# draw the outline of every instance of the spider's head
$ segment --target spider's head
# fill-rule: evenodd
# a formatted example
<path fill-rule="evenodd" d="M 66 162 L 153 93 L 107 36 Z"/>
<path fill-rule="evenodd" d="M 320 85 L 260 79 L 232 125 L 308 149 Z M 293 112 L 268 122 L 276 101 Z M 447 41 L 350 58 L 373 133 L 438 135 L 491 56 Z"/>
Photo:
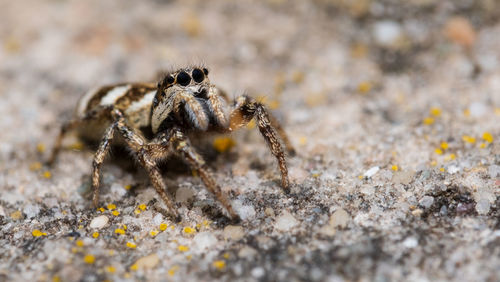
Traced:
<path fill-rule="evenodd" d="M 206 130 L 209 124 L 210 118 L 204 107 L 207 103 L 207 94 L 211 86 L 208 77 L 208 69 L 197 67 L 185 68 L 167 74 L 158 84 L 158 89 L 153 101 L 151 112 L 151 126 L 154 133 L 175 123 L 178 125 L 188 125 L 195 129 Z"/>
<path fill-rule="evenodd" d="M 171 73 L 165 75 L 164 79 L 159 82 L 157 87 L 160 89 L 165 89 L 174 85 L 185 87 L 198 85 L 203 83 L 208 82 L 208 74 L 209 72 L 207 68 L 192 67 L 192 68 L 181 69 Z"/>

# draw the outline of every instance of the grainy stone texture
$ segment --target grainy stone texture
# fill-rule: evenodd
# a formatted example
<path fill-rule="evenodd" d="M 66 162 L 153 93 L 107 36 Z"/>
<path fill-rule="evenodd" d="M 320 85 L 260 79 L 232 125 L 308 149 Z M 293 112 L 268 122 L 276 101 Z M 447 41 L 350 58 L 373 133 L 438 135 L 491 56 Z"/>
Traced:
<path fill-rule="evenodd" d="M 169 281 L 219 280 L 234 281 L 281 280 L 294 281 L 415 280 L 500 281 L 500 51 L 500 3 L 488 0 L 364 1 L 248 1 L 66 1 L 24 0 L 0 3 L 0 190 L 0 281 L 79 281 L 126 280 Z M 299 155 L 288 159 L 293 185 L 290 195 L 280 190 L 277 166 L 256 129 L 245 129 L 231 136 L 237 144 L 228 152 L 217 155 L 209 145 L 202 148 L 222 188 L 228 192 L 243 220 L 237 226 L 222 215 L 219 205 L 194 175 L 176 165 L 165 165 L 165 180 L 184 220 L 174 224 L 143 173 L 118 150 L 104 166 L 100 212 L 93 210 L 88 196 L 92 149 L 80 145 L 74 135 L 65 140 L 65 148 L 53 169 L 41 165 L 52 145 L 61 122 L 70 117 L 79 96 L 94 86 L 122 81 L 155 80 L 157 71 L 195 63 L 209 67 L 211 80 L 234 96 L 245 92 L 263 99 L 283 123 Z M 95 219 L 104 215 L 109 221 Z"/>

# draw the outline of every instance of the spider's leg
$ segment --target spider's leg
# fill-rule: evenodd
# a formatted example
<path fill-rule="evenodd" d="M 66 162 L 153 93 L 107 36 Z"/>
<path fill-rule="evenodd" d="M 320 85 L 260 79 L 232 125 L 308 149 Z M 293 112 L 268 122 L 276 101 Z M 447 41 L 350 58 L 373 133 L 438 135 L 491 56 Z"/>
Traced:
<path fill-rule="evenodd" d="M 288 136 L 279 122 L 270 112 L 267 112 L 271 125 L 275 129 L 282 140 L 289 155 L 294 156 L 295 156 L 296 152 L 294 147 L 291 143 L 288 137 Z"/>
<path fill-rule="evenodd" d="M 53 149 L 49 158 L 47 162 L 48 165 L 52 165 L 57 157 L 60 151 L 63 139 L 68 132 L 76 128 L 85 122 L 99 118 L 106 114 L 109 114 L 113 107 L 105 106 L 103 107 L 99 107 L 94 110 L 88 112 L 82 117 L 78 117 L 64 123 L 61 127 L 58 136 L 55 141 Z"/>
<path fill-rule="evenodd" d="M 126 125 L 122 113 L 115 109 L 111 114 L 117 123 L 117 129 L 129 147 L 134 153 L 138 159 L 139 163 L 144 167 L 148 174 L 153 186 L 164 202 L 174 217 L 179 220 L 179 215 L 175 208 L 174 204 L 170 197 L 166 192 L 167 188 L 157 165 L 156 160 L 161 155 L 166 155 L 168 152 L 168 148 L 166 148 L 160 144 L 146 144 L 144 138 Z M 162 150 L 157 156 L 151 154 L 151 148 Z"/>
<path fill-rule="evenodd" d="M 101 167 L 104 160 L 109 151 L 111 141 L 113 140 L 114 131 L 117 126 L 117 122 L 113 122 L 111 126 L 106 129 L 105 134 L 102 139 L 99 145 L 97 152 L 95 153 L 92 165 L 92 177 L 93 199 L 93 203 L 95 208 L 99 207 L 98 206 L 99 195 L 100 177 Z"/>
<path fill-rule="evenodd" d="M 234 210 L 227 196 L 223 193 L 221 188 L 216 182 L 210 170 L 203 159 L 194 149 L 185 135 L 178 129 L 174 129 L 169 141 L 173 146 L 173 150 L 183 158 L 200 176 L 206 187 L 209 191 L 215 195 L 229 213 L 233 219 L 238 220 L 239 217 Z"/>
<path fill-rule="evenodd" d="M 268 144 L 272 153 L 277 159 L 281 175 L 281 183 L 284 190 L 288 193 L 289 187 L 288 171 L 286 163 L 285 155 L 276 130 L 273 126 L 272 119 L 270 119 L 269 114 L 262 104 L 247 96 L 239 96 L 236 101 L 236 105 L 230 116 L 230 126 L 229 130 L 232 131 L 237 129 L 243 126 L 255 118 L 260 132 Z M 283 130 L 278 129 L 278 132 L 284 132 Z"/>

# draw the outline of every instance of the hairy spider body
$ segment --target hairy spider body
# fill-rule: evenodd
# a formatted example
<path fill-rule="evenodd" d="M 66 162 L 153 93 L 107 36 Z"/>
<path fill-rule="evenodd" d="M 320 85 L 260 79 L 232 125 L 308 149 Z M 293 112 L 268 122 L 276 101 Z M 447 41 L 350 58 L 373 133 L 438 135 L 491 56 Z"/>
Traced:
<path fill-rule="evenodd" d="M 214 179 L 210 170 L 203 159 L 192 146 L 189 139 L 190 133 L 207 133 L 211 132 L 226 133 L 240 128 L 255 118 L 260 131 L 277 160 L 281 174 L 281 185 L 286 192 L 289 188 L 288 174 L 284 151 L 279 136 L 283 140 L 290 153 L 294 152 L 284 131 L 275 119 L 270 115 L 262 104 L 247 96 L 239 96 L 230 107 L 226 94 L 208 81 L 208 69 L 195 67 L 180 69 L 166 75 L 157 85 L 146 83 L 126 83 L 107 86 L 92 90 L 83 96 L 77 107 L 76 117 L 63 125 L 54 147 L 49 163 L 54 161 L 60 149 L 63 137 L 71 129 L 78 128 L 82 136 L 95 139 L 97 135 L 101 136 L 99 147 L 94 157 L 92 172 L 93 202 L 96 207 L 98 203 L 101 166 L 108 152 L 116 131 L 121 136 L 122 142 L 129 148 L 140 164 L 147 172 L 155 189 L 174 216 L 179 217 L 170 196 L 166 193 L 166 187 L 157 165 L 158 161 L 166 158 L 171 154 L 177 154 L 198 173 L 208 190 L 214 194 L 233 218 L 238 218 L 228 199 Z"/>

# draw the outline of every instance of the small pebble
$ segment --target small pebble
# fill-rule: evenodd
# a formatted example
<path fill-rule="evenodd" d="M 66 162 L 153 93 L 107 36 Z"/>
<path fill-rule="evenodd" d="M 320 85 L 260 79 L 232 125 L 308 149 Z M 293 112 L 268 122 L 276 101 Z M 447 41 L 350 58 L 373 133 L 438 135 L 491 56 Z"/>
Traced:
<path fill-rule="evenodd" d="M 155 253 L 154 253 L 147 256 L 141 258 L 136 261 L 135 264 L 137 267 L 137 269 L 153 269 L 159 262 L 159 258 L 157 254 Z"/>
<path fill-rule="evenodd" d="M 108 223 L 109 219 L 106 215 L 103 215 L 93 218 L 90 224 L 90 228 L 94 229 L 98 229 L 102 228 Z"/>
<path fill-rule="evenodd" d="M 229 225 L 225 227 L 223 233 L 224 239 L 230 239 L 236 241 L 241 239 L 244 237 L 245 233 L 242 227 L 240 226 Z"/>
<path fill-rule="evenodd" d="M 434 202 L 434 198 L 431 196 L 425 196 L 419 201 L 419 205 L 426 209 L 430 208 Z"/>
<path fill-rule="evenodd" d="M 485 215 L 489 213 L 490 209 L 490 202 L 487 200 L 489 199 L 482 199 L 478 201 L 475 208 L 479 215 Z"/>
<path fill-rule="evenodd" d="M 281 231 L 288 231 L 297 226 L 299 223 L 288 211 L 284 211 L 281 216 L 277 218 L 275 225 L 275 228 Z"/>
<path fill-rule="evenodd" d="M 35 217 L 39 214 L 40 210 L 40 207 L 37 205 L 33 205 L 29 204 L 25 206 L 23 210 L 23 213 L 27 215 L 25 216 L 30 219 Z"/>
<path fill-rule="evenodd" d="M 198 249 L 203 250 L 204 250 L 215 245 L 218 241 L 214 234 L 211 232 L 199 232 L 194 238 L 194 242 Z"/>
<path fill-rule="evenodd" d="M 375 166 L 371 168 L 365 172 L 363 176 L 367 178 L 370 178 L 376 174 L 380 169 L 378 166 Z"/>
<path fill-rule="evenodd" d="M 331 215 L 330 220 L 329 222 L 331 226 L 335 227 L 339 227 L 342 228 L 346 227 L 348 222 L 349 222 L 350 218 L 349 214 L 343 209 L 341 208 L 339 208 Z"/>

